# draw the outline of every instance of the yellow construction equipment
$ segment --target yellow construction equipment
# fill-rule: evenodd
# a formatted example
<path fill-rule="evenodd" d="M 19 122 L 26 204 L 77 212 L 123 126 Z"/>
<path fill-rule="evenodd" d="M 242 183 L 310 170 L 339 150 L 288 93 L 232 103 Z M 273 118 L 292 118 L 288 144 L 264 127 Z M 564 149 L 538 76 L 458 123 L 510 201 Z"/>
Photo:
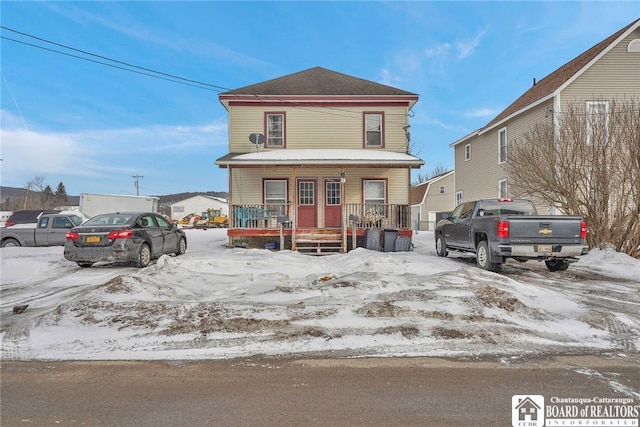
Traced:
<path fill-rule="evenodd" d="M 228 227 L 228 218 L 226 215 L 222 215 L 221 209 L 208 209 L 199 215 L 195 215 L 200 218 L 193 221 L 193 226 L 197 228 L 224 228 Z"/>

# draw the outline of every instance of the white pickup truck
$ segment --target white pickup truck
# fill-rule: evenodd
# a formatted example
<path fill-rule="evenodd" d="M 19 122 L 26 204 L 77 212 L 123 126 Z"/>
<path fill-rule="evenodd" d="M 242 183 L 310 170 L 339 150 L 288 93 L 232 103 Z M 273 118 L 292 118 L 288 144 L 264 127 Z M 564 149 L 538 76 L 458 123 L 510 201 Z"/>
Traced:
<path fill-rule="evenodd" d="M 45 213 L 40 216 L 36 223 L 18 224 L 8 227 L 0 228 L 0 247 L 14 247 L 25 246 L 29 247 L 42 246 L 64 246 L 66 239 L 66 233 L 72 228 L 81 224 L 86 219 L 77 215 L 64 213 L 50 214 Z"/>

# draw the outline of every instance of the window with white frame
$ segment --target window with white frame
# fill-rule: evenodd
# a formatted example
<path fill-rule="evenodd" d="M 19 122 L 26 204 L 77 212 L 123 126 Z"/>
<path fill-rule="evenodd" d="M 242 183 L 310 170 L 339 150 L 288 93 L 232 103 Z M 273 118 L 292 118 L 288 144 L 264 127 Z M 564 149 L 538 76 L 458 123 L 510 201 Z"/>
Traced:
<path fill-rule="evenodd" d="M 608 127 L 609 105 L 609 101 L 587 101 L 586 106 L 587 145 L 600 144 L 606 144 L 608 137 Z"/>
<path fill-rule="evenodd" d="M 457 191 L 455 194 L 455 204 L 456 206 L 460 205 L 463 201 L 463 192 L 461 191 Z"/>
<path fill-rule="evenodd" d="M 363 196 L 365 207 L 364 206 L 365 212 L 364 213 L 365 217 L 372 221 L 376 221 L 384 217 L 386 196 L 386 180 L 363 180 Z"/>
<path fill-rule="evenodd" d="M 465 161 L 469 161 L 471 158 L 471 144 L 466 144 L 464 147 L 464 159 Z"/>
<path fill-rule="evenodd" d="M 285 205 L 287 202 L 287 180 L 264 180 L 264 203 L 267 205 Z"/>
<path fill-rule="evenodd" d="M 442 185 L 440 186 L 439 187 L 439 193 L 441 194 L 445 194 L 445 187 L 446 186 Z"/>
<path fill-rule="evenodd" d="M 365 127 L 365 147 L 383 147 L 383 115 L 380 113 L 365 113 L 364 117 Z"/>
<path fill-rule="evenodd" d="M 274 148 L 283 147 L 285 146 L 284 135 L 285 135 L 284 128 L 284 122 L 285 118 L 283 113 L 267 113 L 265 118 L 266 122 L 266 147 Z"/>
<path fill-rule="evenodd" d="M 500 179 L 498 182 L 498 198 L 507 198 L 508 196 L 508 192 L 507 179 Z"/>
<path fill-rule="evenodd" d="M 507 128 L 505 127 L 498 131 L 498 162 L 503 163 L 507 161 Z"/>

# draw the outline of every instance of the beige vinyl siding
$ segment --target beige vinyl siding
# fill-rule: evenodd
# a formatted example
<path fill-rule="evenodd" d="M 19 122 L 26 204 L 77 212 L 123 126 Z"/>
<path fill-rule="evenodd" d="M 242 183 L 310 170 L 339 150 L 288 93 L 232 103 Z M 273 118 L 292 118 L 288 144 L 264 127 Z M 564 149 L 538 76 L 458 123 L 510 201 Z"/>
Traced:
<path fill-rule="evenodd" d="M 480 135 L 469 139 L 455 146 L 455 151 L 456 191 L 463 191 L 463 200 L 467 201 L 485 198 L 498 198 L 498 180 L 507 179 L 510 196 L 513 188 L 503 164 L 498 163 L 498 131 L 506 127 L 507 133 L 507 154 L 512 144 L 524 137 L 529 130 L 538 122 L 544 120 L 552 121 L 552 114 L 547 111 L 552 108 L 553 104 L 551 100 L 529 110 L 525 113 L 504 123 L 500 124 Z M 464 161 L 464 147 L 467 143 L 471 143 L 471 160 Z"/>
<path fill-rule="evenodd" d="M 290 168 L 283 168 L 265 167 L 263 168 L 232 168 L 230 181 L 231 199 L 231 204 L 255 204 L 262 203 L 262 187 L 263 178 L 270 179 L 287 179 L 289 183 L 289 199 L 293 198 L 293 190 L 292 186 L 295 179 L 302 178 L 312 178 L 317 180 L 318 189 L 323 195 L 324 178 L 339 178 L 340 168 L 319 168 L 307 167 L 294 169 Z M 344 169 L 347 174 L 344 191 L 344 203 L 362 203 L 362 179 L 386 179 L 388 203 L 393 204 L 408 204 L 409 188 L 407 181 L 408 169 L 400 168 L 389 169 L 385 168 L 355 168 L 353 169 Z M 322 204 L 322 197 L 317 201 Z"/>
<path fill-rule="evenodd" d="M 285 113 L 285 129 L 286 147 L 291 149 L 310 148 L 363 148 L 363 112 L 384 112 L 384 149 L 399 152 L 407 152 L 407 139 L 403 127 L 407 125 L 408 111 L 406 107 L 356 107 L 345 105 L 344 107 L 334 106 L 327 108 L 312 106 L 291 107 L 283 108 L 278 106 L 259 108 L 252 106 L 232 106 L 229 110 L 229 134 L 230 152 L 238 153 L 255 151 L 255 146 L 247 139 L 251 133 L 264 133 L 264 116 L 265 112 Z"/>
<path fill-rule="evenodd" d="M 451 211 L 455 206 L 455 174 L 451 174 L 433 182 L 429 186 L 426 196 L 426 203 L 424 203 L 425 209 L 424 214 L 428 211 L 436 212 Z M 440 194 L 440 186 L 445 186 L 445 194 Z"/>
<path fill-rule="evenodd" d="M 633 33 L 615 46 L 560 93 L 562 105 L 577 100 L 591 100 L 619 98 L 635 96 L 640 96 L 640 52 L 627 52 L 627 48 L 630 42 L 635 39 L 640 39 L 640 29 L 636 29 Z"/>

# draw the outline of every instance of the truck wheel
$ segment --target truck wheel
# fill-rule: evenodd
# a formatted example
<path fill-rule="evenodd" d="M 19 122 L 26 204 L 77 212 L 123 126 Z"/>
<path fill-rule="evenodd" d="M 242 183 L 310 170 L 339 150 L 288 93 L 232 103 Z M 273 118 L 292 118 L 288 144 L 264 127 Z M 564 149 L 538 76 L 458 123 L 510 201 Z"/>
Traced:
<path fill-rule="evenodd" d="M 477 265 L 483 269 L 490 271 L 496 271 L 496 264 L 489 261 L 489 250 L 488 246 L 487 241 L 484 240 L 479 242 L 476 251 L 476 257 Z"/>
<path fill-rule="evenodd" d="M 19 247 L 21 246 L 19 242 L 15 239 L 11 238 L 9 238 L 2 241 L 1 247 Z"/>
<path fill-rule="evenodd" d="M 180 238 L 178 245 L 177 251 L 175 253 L 176 256 L 183 255 L 186 251 L 187 247 L 187 243 L 185 238 Z"/>
<path fill-rule="evenodd" d="M 448 254 L 447 248 L 443 238 L 441 234 L 437 234 L 435 244 L 436 248 L 436 252 L 439 257 L 446 257 Z"/>
<path fill-rule="evenodd" d="M 564 260 L 560 259 L 552 259 L 554 260 L 549 260 L 545 261 L 546 267 L 547 267 L 549 271 L 553 272 L 558 271 L 563 271 L 568 269 L 569 265 L 569 263 Z"/>
<path fill-rule="evenodd" d="M 151 252 L 150 247 L 146 244 L 142 244 L 142 245 L 139 251 L 138 258 L 136 265 L 141 268 L 147 267 L 150 263 L 151 259 Z"/>
<path fill-rule="evenodd" d="M 77 262 L 77 265 L 82 268 L 87 268 L 92 266 L 93 264 L 93 262 Z"/>

